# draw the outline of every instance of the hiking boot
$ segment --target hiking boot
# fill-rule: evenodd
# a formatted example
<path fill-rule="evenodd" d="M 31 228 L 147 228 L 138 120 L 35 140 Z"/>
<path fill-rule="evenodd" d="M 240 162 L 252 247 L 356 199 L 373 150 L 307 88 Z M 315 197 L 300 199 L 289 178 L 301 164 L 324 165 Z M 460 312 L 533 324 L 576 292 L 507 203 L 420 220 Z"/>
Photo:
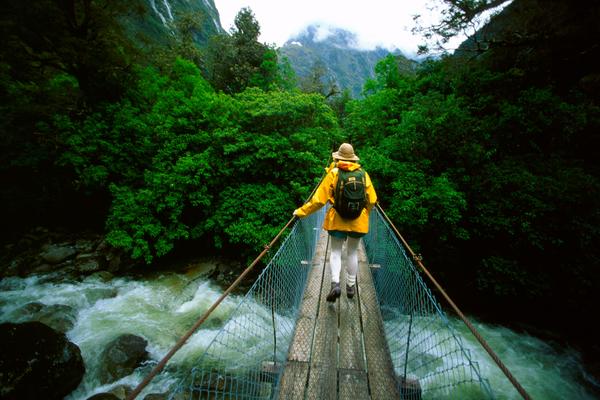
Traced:
<path fill-rule="evenodd" d="M 352 299 L 354 297 L 356 289 L 356 285 L 350 286 L 347 283 L 346 285 L 346 289 L 347 297 L 348 299 Z"/>
<path fill-rule="evenodd" d="M 325 299 L 329 302 L 335 302 L 338 297 L 339 299 L 341 292 L 340 285 L 341 284 L 332 282 L 331 285 L 331 289 L 329 293 Z"/>

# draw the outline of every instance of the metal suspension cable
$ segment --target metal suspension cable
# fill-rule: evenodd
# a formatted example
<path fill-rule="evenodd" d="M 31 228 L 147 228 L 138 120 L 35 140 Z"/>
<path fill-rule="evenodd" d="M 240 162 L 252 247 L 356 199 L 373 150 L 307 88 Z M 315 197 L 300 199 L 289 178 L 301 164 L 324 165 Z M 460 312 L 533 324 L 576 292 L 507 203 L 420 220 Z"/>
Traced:
<path fill-rule="evenodd" d="M 194 333 L 206 320 L 210 315 L 220 304 L 239 284 L 255 266 L 268 252 L 273 245 L 277 242 L 284 232 L 298 218 L 294 215 L 270 242 L 265 246 L 263 250 L 254 260 L 238 277 L 212 305 L 177 342 L 144 379 L 126 398 L 126 400 L 134 400 L 148 384 L 152 381 L 155 376 L 161 372 L 168 362 L 174 355 L 187 341 Z M 311 193 L 307 199 L 310 199 L 314 194 L 327 174 L 325 172 L 322 176 L 318 184 L 313 189 Z M 330 157 L 327 162 L 329 166 Z"/>
<path fill-rule="evenodd" d="M 456 313 L 461 319 L 486 351 L 502 371 L 522 397 L 527 400 L 531 400 L 530 396 L 522 386 L 516 379 L 472 324 L 452 300 L 441 286 L 427 269 L 421 261 L 421 257 L 416 254 L 408 244 L 378 202 L 377 207 L 410 254 L 413 259 L 419 266 Z"/>

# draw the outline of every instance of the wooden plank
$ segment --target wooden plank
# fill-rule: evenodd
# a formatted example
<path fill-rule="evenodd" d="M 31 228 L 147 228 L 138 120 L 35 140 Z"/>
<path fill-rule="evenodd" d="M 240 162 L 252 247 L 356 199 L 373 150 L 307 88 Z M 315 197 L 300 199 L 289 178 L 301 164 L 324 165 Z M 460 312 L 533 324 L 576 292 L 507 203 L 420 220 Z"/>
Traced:
<path fill-rule="evenodd" d="M 363 330 L 365 351 L 370 391 L 372 400 L 386 399 L 398 399 L 399 397 L 396 387 L 395 376 L 392 362 L 390 357 L 378 303 L 363 244 L 359 245 L 359 277 L 358 290 L 361 312 L 361 318 Z"/>
<path fill-rule="evenodd" d="M 362 338 L 362 330 L 360 318 L 360 310 L 358 297 L 356 296 L 352 299 L 348 299 L 346 293 L 346 252 L 344 248 L 343 254 L 342 269 L 340 280 L 342 290 L 342 294 L 340 298 L 339 339 L 339 362 L 338 366 L 340 369 L 355 370 L 364 370 L 365 368 Z M 341 389 L 342 380 L 340 375 L 340 393 Z"/>
<path fill-rule="evenodd" d="M 283 375 L 280 383 L 279 398 L 283 400 L 288 400 L 303 399 L 304 397 L 305 388 L 308 374 L 308 362 L 288 361 L 285 372 Z"/>
<path fill-rule="evenodd" d="M 301 315 L 297 321 L 294 335 L 288 355 L 288 361 L 293 361 L 308 362 L 310 358 L 310 350 L 315 320 L 314 316 L 307 316 Z"/>
<path fill-rule="evenodd" d="M 306 391 L 306 400 L 337 400 L 337 330 L 339 306 L 339 302 L 332 303 L 326 302 L 326 297 L 330 290 L 331 274 L 329 265 L 326 263 L 319 303 L 318 315 L 316 322 L 311 357 L 308 385 Z"/>
<path fill-rule="evenodd" d="M 345 291 L 345 259 L 340 280 L 343 294 L 335 304 L 326 302 L 326 296 L 329 292 L 331 279 L 329 264 L 324 265 L 324 260 L 328 260 L 329 254 L 325 254 L 326 232 L 321 238 L 313 263 L 317 265 L 311 270 L 288 358 L 288 365 L 284 371 L 280 385 L 279 399 L 333 400 L 342 399 L 356 400 L 361 399 L 375 400 L 399 398 L 396 385 L 394 372 L 390 357 L 370 270 L 362 243 L 359 248 L 359 274 L 357 294 L 352 300 L 348 300 Z"/>
<path fill-rule="evenodd" d="M 360 371 L 354 370 L 338 369 L 339 381 L 339 400 L 358 400 L 369 399 L 367 376 L 366 371 L 362 370 Z"/>

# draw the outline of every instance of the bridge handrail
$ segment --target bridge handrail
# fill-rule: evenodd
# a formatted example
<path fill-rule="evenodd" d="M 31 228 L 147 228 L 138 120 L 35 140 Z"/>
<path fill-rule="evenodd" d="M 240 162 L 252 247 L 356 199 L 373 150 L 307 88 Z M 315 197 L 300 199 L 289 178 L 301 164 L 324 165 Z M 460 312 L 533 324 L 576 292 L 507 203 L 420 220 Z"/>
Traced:
<path fill-rule="evenodd" d="M 292 336 L 303 292 L 325 210 L 324 209 L 302 220 L 292 217 L 258 256 L 162 359 L 126 399 L 134 399 L 165 366 L 170 359 L 187 341 L 224 299 L 231 293 L 290 227 L 291 231 L 265 268 L 206 349 L 197 367 L 192 369 L 187 387 L 183 380 L 175 392 L 188 391 L 212 394 L 239 391 L 258 399 L 268 398 L 278 386 L 282 370 L 286 363 L 286 352 Z M 485 379 L 481 377 L 479 370 L 429 289 L 414 266 L 413 261 L 419 266 L 504 372 L 508 371 L 470 323 L 425 267 L 378 204 L 371 216 L 382 220 L 380 225 L 372 224 L 370 233 L 364 238 L 367 248 L 383 254 L 386 260 L 391 259 L 392 271 L 373 272 L 378 299 L 383 311 L 388 304 L 399 304 L 400 318 L 394 321 L 396 331 L 401 330 L 400 325 L 409 318 L 408 341 L 404 349 L 398 338 L 386 334 L 395 351 L 394 366 L 402 365 L 397 358 L 404 357 L 404 373 L 400 385 L 406 385 L 409 348 L 424 348 L 422 343 L 446 335 L 444 341 L 457 343 L 449 347 L 445 344 L 429 346 L 425 351 L 434 351 L 434 359 L 424 360 L 428 364 L 458 360 L 458 364 L 442 370 L 419 370 L 425 383 L 438 381 L 432 391 L 458 387 L 467 382 L 479 382 L 483 390 L 493 397 Z M 411 335 L 417 338 L 416 343 L 410 343 L 414 310 L 417 328 L 422 328 L 418 324 L 428 324 L 438 330 L 431 334 L 423 334 L 424 330 Z M 507 375 L 524 399 L 530 398 L 509 371 Z M 451 376 L 454 369 L 469 374 L 457 380 Z M 402 303 L 398 294 L 407 288 L 411 291 L 412 298 L 402 297 Z M 393 258 L 404 259 L 409 268 L 403 267 Z M 406 281 L 406 288 L 389 286 L 395 281 L 401 285 Z M 373 239 L 373 233 L 381 232 L 381 240 Z M 395 272 L 397 278 L 404 273 L 403 279 L 389 279 Z M 431 323 L 427 315 L 434 316 L 437 322 Z M 230 364 L 237 356 L 237 363 Z M 426 304 L 421 301 L 427 297 Z"/>
<path fill-rule="evenodd" d="M 523 387 L 512 374 L 485 340 L 469 320 L 462 312 L 450 297 L 425 266 L 422 261 L 421 257 L 415 253 L 387 215 L 378 202 L 375 209 L 384 219 L 388 226 L 394 232 L 396 241 L 399 240 L 402 242 L 402 247 L 407 250 L 413 260 L 442 295 L 452 309 L 459 317 L 505 375 L 523 398 L 528 400 L 532 399 Z M 428 296 L 432 297 L 428 288 L 423 284 L 427 290 Z M 434 301 L 435 306 L 441 312 L 438 304 Z M 470 360 L 469 354 L 465 354 L 466 357 Z M 452 333 L 456 337 L 456 334 Z"/>
<path fill-rule="evenodd" d="M 221 303 L 239 284 L 263 257 L 267 254 L 270 249 L 279 239 L 282 235 L 296 219 L 294 215 L 279 232 L 255 259 L 238 277 L 212 305 L 177 342 L 171 349 L 159 362 L 140 384 L 127 396 L 126 400 L 134 400 L 140 393 L 152 380 L 158 373 L 160 373 L 168 362 L 173 356 L 188 340 L 199 328 L 207 319 L 211 314 Z"/>
<path fill-rule="evenodd" d="M 126 400 L 134 400 L 141 392 L 164 368 L 168 362 L 174 355 L 189 339 L 207 319 L 210 315 L 221 303 L 238 285 L 279 240 L 282 235 L 292 224 L 298 220 L 297 216 L 292 216 L 289 221 L 285 224 L 277 234 L 264 248 L 261 252 L 254 260 L 238 277 L 212 305 L 176 343 L 143 380 L 134 389 L 126 398 Z M 319 182 L 313 189 L 307 199 L 312 197 L 327 174 L 325 172 L 321 177 Z M 328 165 L 331 157 L 329 157 L 326 165 Z"/>

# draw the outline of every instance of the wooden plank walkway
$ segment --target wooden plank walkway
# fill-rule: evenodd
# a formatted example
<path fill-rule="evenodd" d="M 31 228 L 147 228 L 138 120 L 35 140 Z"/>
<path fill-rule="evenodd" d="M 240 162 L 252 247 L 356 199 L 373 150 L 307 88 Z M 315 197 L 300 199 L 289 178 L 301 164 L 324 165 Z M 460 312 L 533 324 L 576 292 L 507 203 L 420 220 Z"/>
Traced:
<path fill-rule="evenodd" d="M 324 230 L 320 238 L 310 273 L 293 339 L 288 355 L 288 360 L 279 385 L 279 399 L 335 400 L 390 399 L 398 399 L 394 373 L 386 341 L 380 312 L 363 245 L 359 246 L 358 294 L 352 299 L 348 299 L 345 292 L 345 247 L 343 253 L 341 281 L 342 294 L 336 303 L 328 303 L 325 298 L 330 289 L 330 278 L 328 236 Z"/>

